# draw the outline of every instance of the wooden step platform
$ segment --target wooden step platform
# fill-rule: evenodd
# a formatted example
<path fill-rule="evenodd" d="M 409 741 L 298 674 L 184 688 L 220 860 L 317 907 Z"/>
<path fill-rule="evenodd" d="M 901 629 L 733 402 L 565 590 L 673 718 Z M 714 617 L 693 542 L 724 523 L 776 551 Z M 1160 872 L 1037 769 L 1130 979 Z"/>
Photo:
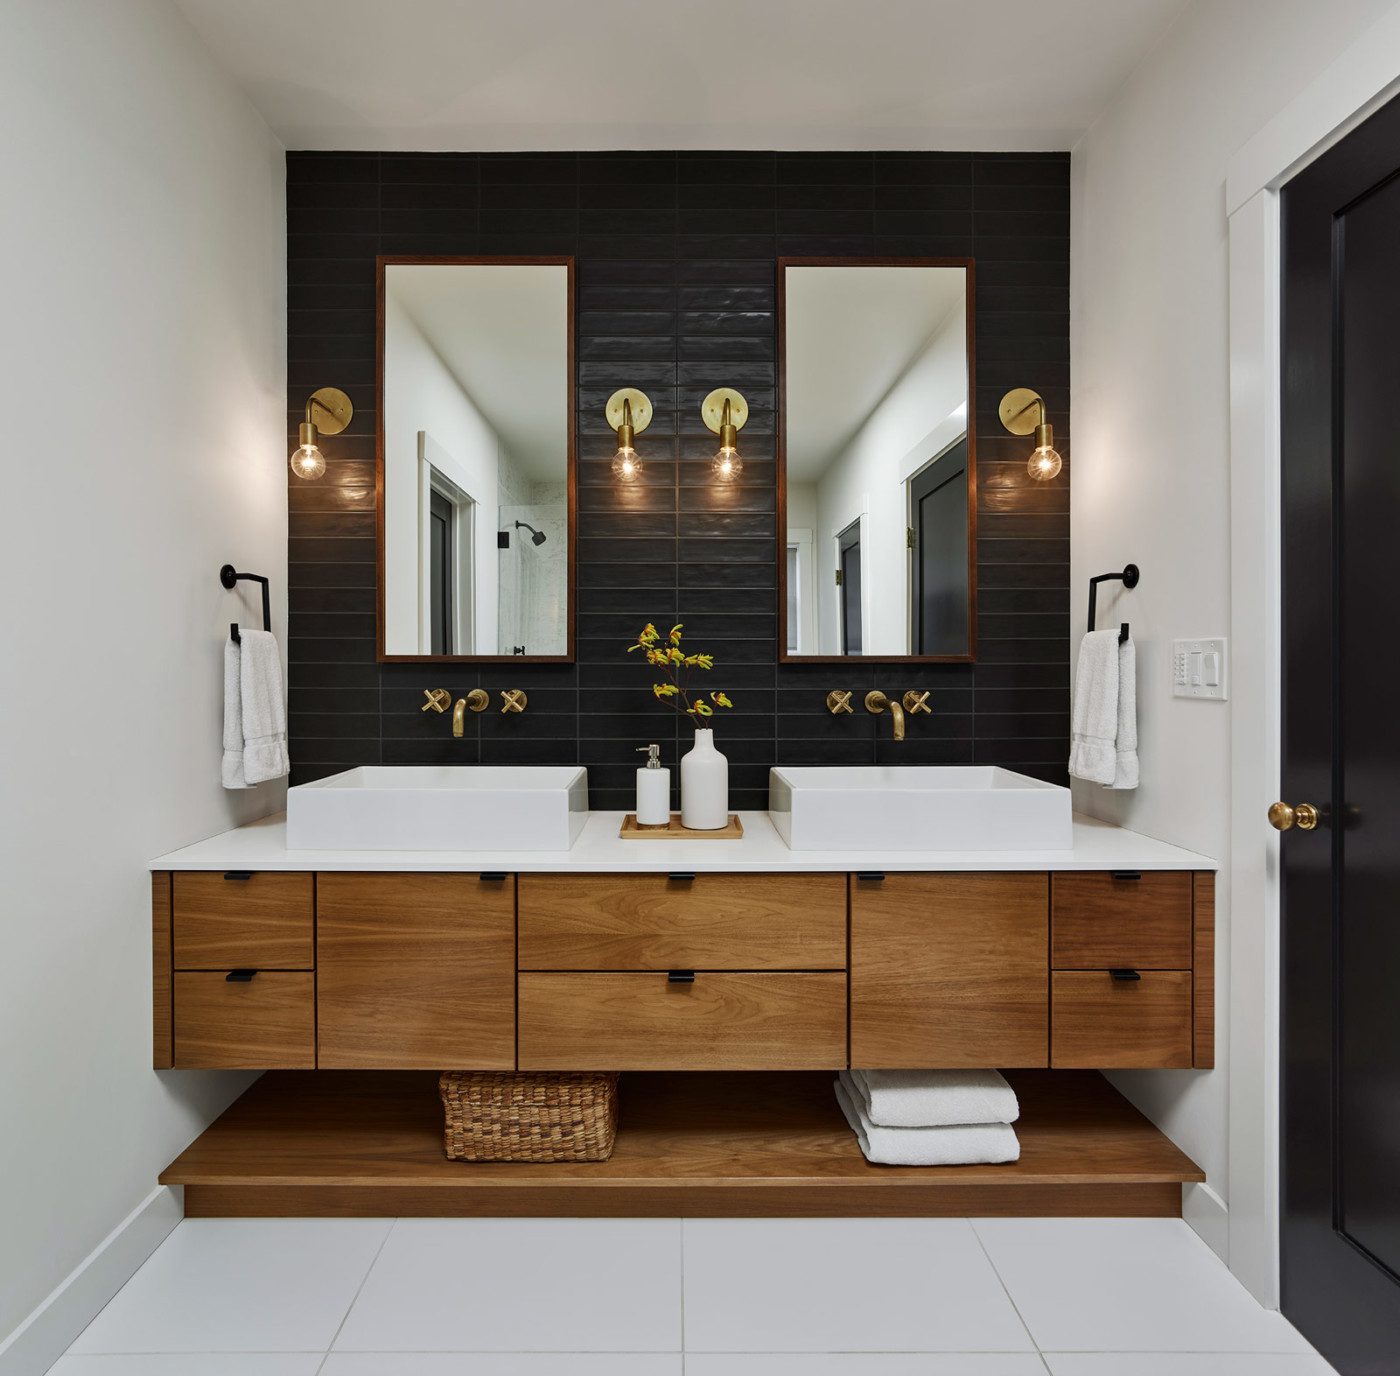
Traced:
<path fill-rule="evenodd" d="M 627 1074 L 621 1081 L 621 1121 L 614 1154 L 608 1162 L 542 1165 L 450 1162 L 443 1153 L 441 1109 L 432 1072 L 267 1072 L 160 1176 L 162 1183 L 184 1185 L 187 1216 L 1026 1216 L 1043 1215 L 1178 1216 L 1182 1182 L 1204 1180 L 1204 1173 L 1094 1071 L 1009 1072 L 1022 1106 L 1020 1161 L 1003 1165 L 926 1168 L 872 1166 L 865 1161 L 834 1099 L 831 1074 Z"/>

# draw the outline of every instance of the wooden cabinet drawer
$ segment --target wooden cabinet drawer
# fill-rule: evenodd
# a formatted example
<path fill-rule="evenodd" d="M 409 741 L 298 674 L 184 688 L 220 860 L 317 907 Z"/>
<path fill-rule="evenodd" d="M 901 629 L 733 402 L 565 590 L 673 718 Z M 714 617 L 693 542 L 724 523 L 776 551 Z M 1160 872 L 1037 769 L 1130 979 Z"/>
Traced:
<path fill-rule="evenodd" d="M 519 964 L 523 970 L 779 970 L 844 969 L 846 964 L 846 878 L 844 874 L 699 874 L 689 879 L 655 875 L 524 875 L 520 877 Z"/>
<path fill-rule="evenodd" d="M 851 880 L 851 1064 L 861 1068 L 1045 1067 L 1048 1060 L 1048 877 L 1045 873 L 888 874 L 883 880 Z"/>
<path fill-rule="evenodd" d="M 1112 967 L 1172 970 L 1190 969 L 1192 962 L 1192 874 L 1188 872 L 1144 872 L 1138 878 L 1116 877 L 1110 872 L 1058 873 L 1052 877 L 1052 965 L 1058 969 L 1100 969 Z"/>
<path fill-rule="evenodd" d="M 176 872 L 173 877 L 173 948 L 175 969 L 222 970 L 237 968 L 308 970 L 314 967 L 314 882 L 312 873 L 257 872 L 233 878 L 220 872 Z"/>
<path fill-rule="evenodd" d="M 672 983 L 661 973 L 523 973 L 519 980 L 519 1069 L 592 1070 L 701 1070 L 836 1069 L 846 1065 L 846 976 L 842 973 L 701 973 L 690 983 Z"/>
<path fill-rule="evenodd" d="M 311 972 L 261 971 L 248 980 L 229 981 L 225 971 L 178 972 L 174 976 L 174 1065 L 178 1068 L 232 1068 L 255 1069 L 315 1068 L 315 1003 L 314 976 Z"/>
<path fill-rule="evenodd" d="M 1192 977 L 1190 971 L 1143 971 L 1137 980 L 1115 979 L 1108 970 L 1094 971 L 1056 971 L 1052 977 L 1052 1068 L 1183 1068 L 1192 1066 Z"/>
<path fill-rule="evenodd" d="M 318 1008 L 319 1064 L 322 1068 L 445 1069 L 512 1070 L 515 1065 L 515 878 L 451 873 L 325 873 L 318 877 Z"/>

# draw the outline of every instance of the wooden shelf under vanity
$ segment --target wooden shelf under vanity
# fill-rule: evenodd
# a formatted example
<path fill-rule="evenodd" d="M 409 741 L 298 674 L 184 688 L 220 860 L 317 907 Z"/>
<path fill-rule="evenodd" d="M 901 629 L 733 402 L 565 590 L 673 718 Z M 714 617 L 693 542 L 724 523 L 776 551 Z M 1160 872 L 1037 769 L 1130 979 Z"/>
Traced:
<path fill-rule="evenodd" d="M 873 1166 L 865 1161 L 836 1103 L 830 1073 L 635 1072 L 622 1076 L 620 1125 L 614 1154 L 608 1162 L 541 1165 L 446 1160 L 435 1074 L 422 1072 L 271 1071 L 254 1085 L 161 1174 L 161 1183 L 183 1186 L 187 1216 L 1178 1216 L 1183 1182 L 1203 1181 L 1204 1173 L 1094 1071 L 1034 1070 L 1006 1072 L 1021 1101 L 1021 1159 L 1012 1164 L 929 1168 Z"/>

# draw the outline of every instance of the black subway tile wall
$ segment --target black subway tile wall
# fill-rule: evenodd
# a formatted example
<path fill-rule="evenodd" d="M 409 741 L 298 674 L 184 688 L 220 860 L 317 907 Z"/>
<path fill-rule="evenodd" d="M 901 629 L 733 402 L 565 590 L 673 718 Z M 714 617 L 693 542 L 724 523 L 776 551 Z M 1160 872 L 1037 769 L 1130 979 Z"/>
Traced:
<path fill-rule="evenodd" d="M 288 425 L 291 444 L 308 393 L 322 384 L 345 388 L 356 406 L 351 429 L 323 442 L 329 469 L 317 483 L 289 477 L 290 725 L 294 783 L 364 764 L 576 763 L 588 766 L 594 808 L 631 808 L 637 747 L 658 740 L 670 765 L 687 746 L 688 729 L 651 698 L 647 669 L 623 651 L 642 624 L 684 622 L 688 640 L 717 656 L 711 686 L 728 690 L 737 706 L 715 723 L 717 741 L 729 758 L 732 806 L 763 809 L 770 764 L 987 763 L 1064 783 L 1069 729 L 1069 464 L 1052 484 L 1033 484 L 1024 469 L 1031 441 L 1002 432 L 995 407 L 1010 386 L 1032 386 L 1044 394 L 1062 453 L 1069 442 L 1069 160 L 1067 154 L 866 153 L 358 154 L 288 154 Z M 375 254 L 569 254 L 577 256 L 578 542 L 577 664 L 379 665 L 375 657 Z M 778 665 L 775 601 L 776 258 L 802 255 L 973 256 L 976 260 L 978 662 L 974 665 Z M 698 417 L 701 397 L 721 384 L 742 390 L 753 408 L 740 442 L 746 470 L 734 490 L 712 484 L 707 464 L 716 442 Z M 609 393 L 630 384 L 652 396 L 657 418 L 639 440 L 645 481 L 621 488 L 609 474 L 615 439 L 602 414 Z M 829 716 L 823 696 L 829 688 L 930 689 L 934 714 L 913 719 L 905 742 L 892 742 L 889 716 Z M 493 703 L 454 740 L 447 717 L 421 711 L 423 688 L 446 687 L 455 697 L 478 684 L 492 692 Z M 499 712 L 499 689 L 527 690 L 524 715 Z"/>

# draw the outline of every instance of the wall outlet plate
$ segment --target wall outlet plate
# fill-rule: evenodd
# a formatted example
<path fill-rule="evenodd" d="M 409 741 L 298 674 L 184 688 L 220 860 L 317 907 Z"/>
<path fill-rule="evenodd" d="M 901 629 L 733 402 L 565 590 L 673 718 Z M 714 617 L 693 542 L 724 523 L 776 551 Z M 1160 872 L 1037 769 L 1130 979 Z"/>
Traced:
<path fill-rule="evenodd" d="M 1227 640 L 1223 638 L 1174 639 L 1171 666 L 1173 696 L 1226 701 L 1228 682 Z"/>

